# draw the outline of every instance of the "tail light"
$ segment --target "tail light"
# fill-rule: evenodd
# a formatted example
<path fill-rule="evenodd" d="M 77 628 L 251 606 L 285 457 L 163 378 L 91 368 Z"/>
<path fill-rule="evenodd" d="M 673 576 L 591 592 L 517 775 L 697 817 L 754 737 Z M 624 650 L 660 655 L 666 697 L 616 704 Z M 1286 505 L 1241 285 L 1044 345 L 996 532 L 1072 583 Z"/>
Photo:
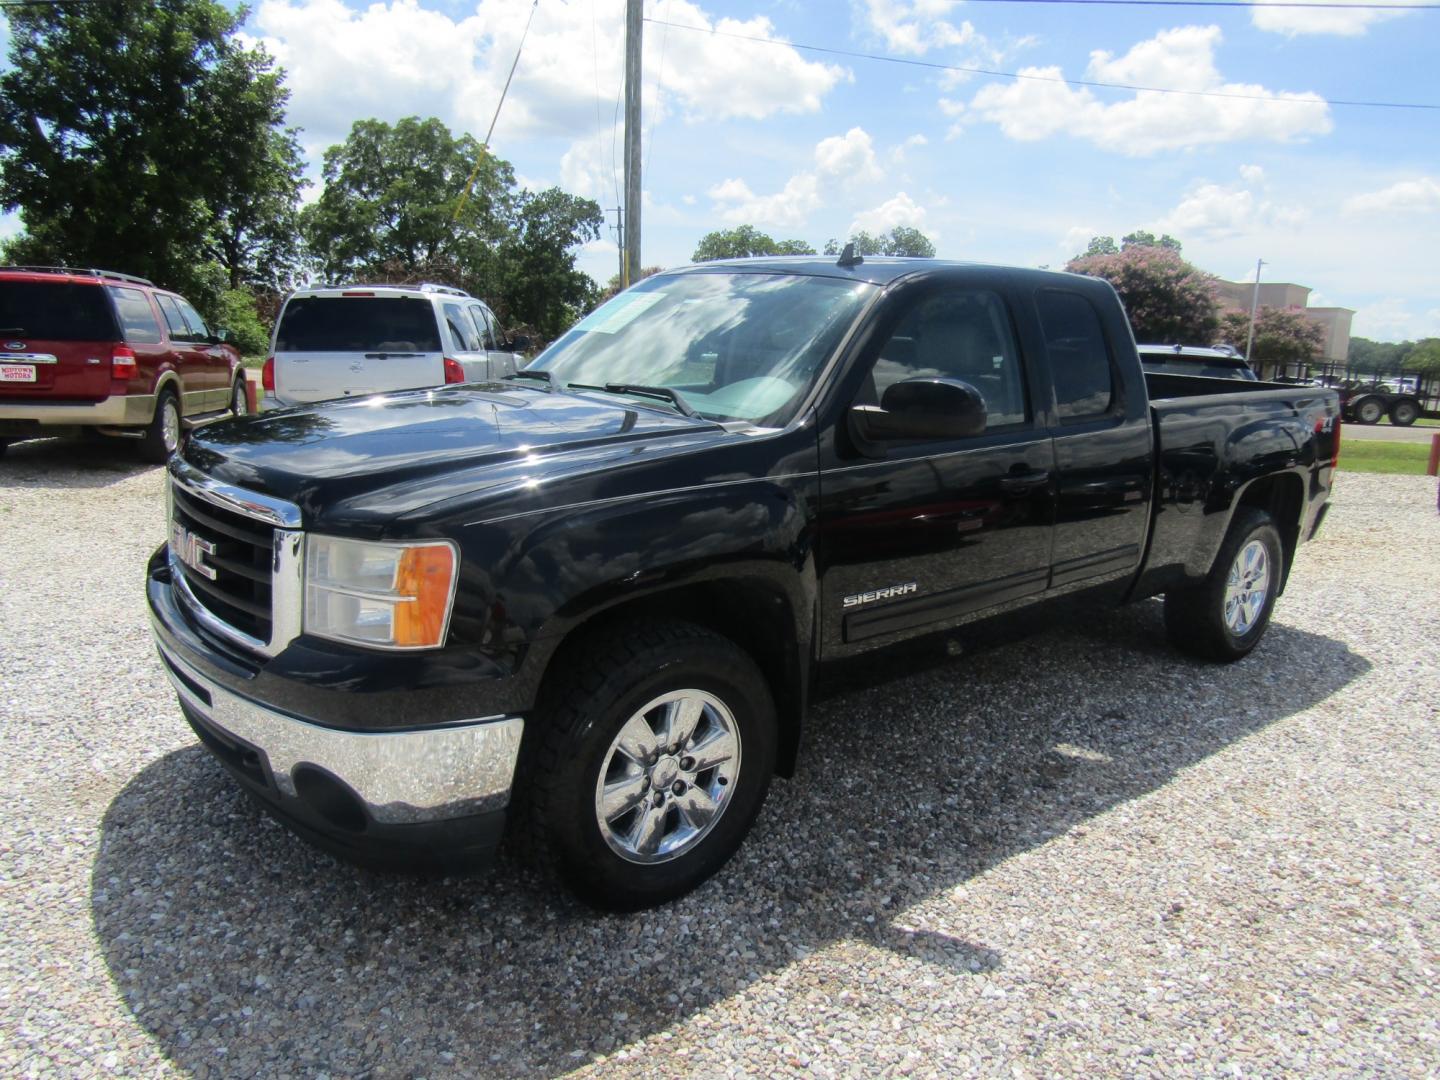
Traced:
<path fill-rule="evenodd" d="M 274 355 L 266 358 L 262 367 L 261 379 L 262 387 L 265 391 L 273 392 L 276 390 L 275 369 L 275 360 Z"/>
<path fill-rule="evenodd" d="M 1342 417 L 1337 413 L 1333 425 L 1334 450 L 1333 450 L 1332 467 L 1338 466 L 1341 448 Z"/>
<path fill-rule="evenodd" d="M 112 378 L 119 380 L 129 380 L 137 374 L 138 368 L 135 351 L 128 346 L 120 345 L 113 348 L 111 362 Z"/>
<path fill-rule="evenodd" d="M 456 360 L 447 357 L 443 359 L 444 371 L 444 380 L 446 384 L 461 383 L 465 382 L 465 377 L 464 372 L 461 366 Z"/>

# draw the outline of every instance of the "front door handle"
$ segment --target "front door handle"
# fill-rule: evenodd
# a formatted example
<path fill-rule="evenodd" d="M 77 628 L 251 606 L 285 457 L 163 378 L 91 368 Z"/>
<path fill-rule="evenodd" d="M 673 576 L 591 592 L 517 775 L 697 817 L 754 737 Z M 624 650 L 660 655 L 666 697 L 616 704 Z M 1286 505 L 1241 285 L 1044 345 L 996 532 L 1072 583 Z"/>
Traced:
<path fill-rule="evenodd" d="M 1023 473 L 1009 474 L 1000 478 L 999 483 L 1000 490 L 1010 493 L 1026 493 L 1049 483 L 1050 471 L 1041 470 Z"/>

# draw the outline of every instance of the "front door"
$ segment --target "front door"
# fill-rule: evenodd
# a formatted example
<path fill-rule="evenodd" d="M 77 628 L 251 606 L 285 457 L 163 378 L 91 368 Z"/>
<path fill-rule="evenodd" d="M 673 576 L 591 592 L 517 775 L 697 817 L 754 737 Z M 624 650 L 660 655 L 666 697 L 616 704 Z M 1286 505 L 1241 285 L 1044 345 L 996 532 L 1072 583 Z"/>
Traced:
<path fill-rule="evenodd" d="M 822 580 L 822 655 L 832 658 L 964 622 L 1038 597 L 1048 586 L 1055 507 L 1052 439 L 1032 404 L 1030 376 L 1016 342 L 1008 302 L 998 291 L 959 284 L 938 284 L 915 291 L 874 339 L 883 343 L 859 359 L 866 371 L 853 404 L 884 404 L 885 389 L 903 379 L 934 375 L 963 380 L 979 390 L 987 405 L 986 428 L 974 437 L 949 441 L 891 444 L 862 456 L 845 430 L 842 413 L 828 452 L 822 454 L 819 557 Z"/>

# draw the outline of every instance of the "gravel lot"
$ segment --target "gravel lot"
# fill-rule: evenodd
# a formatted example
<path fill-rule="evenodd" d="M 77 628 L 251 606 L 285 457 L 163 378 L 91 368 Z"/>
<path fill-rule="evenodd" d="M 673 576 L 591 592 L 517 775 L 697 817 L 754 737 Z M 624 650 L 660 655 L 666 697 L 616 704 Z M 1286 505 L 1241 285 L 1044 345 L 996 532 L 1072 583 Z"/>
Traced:
<path fill-rule="evenodd" d="M 1440 563 L 1434 479 L 1346 474 L 1321 541 L 1305 548 L 1264 645 L 1228 669 L 1186 661 L 1163 646 L 1158 604 L 1060 621 L 1044 635 L 827 699 L 815 710 L 801 774 L 775 786 L 756 831 L 722 877 L 670 908 L 631 917 L 599 917 L 535 885 L 508 859 L 488 879 L 430 881 L 365 874 L 310 850 L 252 808 L 189 735 L 151 651 L 143 603 L 142 566 L 162 537 L 161 474 L 105 447 L 33 442 L 0 460 L 0 637 L 5 768 L 0 799 L 0 1074 L 248 1076 L 687 1075 L 1435 1075 L 1440 1069 Z"/>

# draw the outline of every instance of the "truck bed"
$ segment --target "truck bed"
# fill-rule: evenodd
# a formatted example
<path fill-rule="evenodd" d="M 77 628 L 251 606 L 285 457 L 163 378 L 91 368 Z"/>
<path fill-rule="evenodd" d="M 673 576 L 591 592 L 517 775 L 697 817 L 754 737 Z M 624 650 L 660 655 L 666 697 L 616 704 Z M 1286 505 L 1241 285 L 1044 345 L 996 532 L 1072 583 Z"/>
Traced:
<path fill-rule="evenodd" d="M 1144 572 L 1133 595 L 1153 594 L 1179 582 L 1205 575 L 1224 537 L 1238 500 L 1280 499 L 1306 508 L 1297 536 L 1286 539 L 1290 550 L 1314 532 L 1324 499 L 1309 498 L 1311 484 L 1329 490 L 1339 446 L 1339 394 L 1328 388 L 1190 376 L 1145 374 L 1154 426 L 1157 464 L 1154 522 Z M 1251 483 L 1264 476 L 1262 493 L 1251 490 Z"/>

